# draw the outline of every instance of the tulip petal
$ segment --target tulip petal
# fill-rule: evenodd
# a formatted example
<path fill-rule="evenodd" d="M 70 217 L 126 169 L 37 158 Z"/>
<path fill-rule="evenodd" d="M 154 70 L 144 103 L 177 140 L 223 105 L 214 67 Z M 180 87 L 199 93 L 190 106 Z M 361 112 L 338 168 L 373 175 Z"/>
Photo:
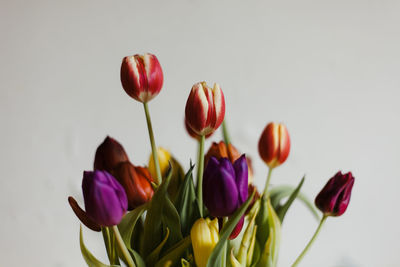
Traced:
<path fill-rule="evenodd" d="M 236 178 L 236 184 L 238 189 L 239 195 L 239 204 L 241 204 L 247 199 L 248 195 L 248 168 L 247 161 L 244 153 L 241 157 L 234 162 L 233 166 L 235 170 Z"/>

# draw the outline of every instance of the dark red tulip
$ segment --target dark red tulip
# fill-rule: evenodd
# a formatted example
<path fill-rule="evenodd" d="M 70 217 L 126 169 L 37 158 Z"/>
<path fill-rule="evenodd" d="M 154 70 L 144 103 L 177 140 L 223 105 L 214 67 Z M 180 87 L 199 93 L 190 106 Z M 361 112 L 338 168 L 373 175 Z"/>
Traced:
<path fill-rule="evenodd" d="M 122 162 L 129 161 L 128 157 L 122 145 L 117 141 L 111 137 L 107 136 L 103 142 L 103 143 L 99 145 L 96 151 L 94 163 L 94 170 L 105 170 L 111 172 L 118 164 Z"/>
<path fill-rule="evenodd" d="M 325 186 L 317 196 L 315 200 L 316 206 L 327 216 L 339 216 L 343 214 L 346 210 L 349 204 L 352 189 L 354 182 L 354 178 L 351 172 L 344 174 L 343 175 L 340 170 L 336 175 L 329 180 Z"/>

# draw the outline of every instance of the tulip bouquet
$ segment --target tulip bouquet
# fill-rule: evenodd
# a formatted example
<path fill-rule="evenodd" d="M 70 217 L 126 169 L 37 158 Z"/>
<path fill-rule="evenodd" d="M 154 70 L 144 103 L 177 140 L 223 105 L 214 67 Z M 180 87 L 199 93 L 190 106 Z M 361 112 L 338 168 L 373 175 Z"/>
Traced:
<path fill-rule="evenodd" d="M 328 217 L 342 215 L 348 206 L 354 179 L 351 173 L 343 174 L 339 172 L 331 178 L 315 199 L 315 205 L 323 214 L 318 213 L 311 202 L 301 193 L 304 177 L 296 187 L 286 186 L 269 187 L 273 171 L 287 160 L 290 150 L 290 138 L 287 128 L 282 124 L 269 122 L 261 134 L 258 145 L 259 155 L 268 168 L 265 185 L 260 194 L 253 184 L 253 172 L 250 157 L 240 153 L 232 144 L 224 121 L 225 111 L 224 94 L 217 83 L 211 88 L 204 82 L 194 84 L 189 94 L 185 110 L 185 126 L 189 135 L 197 140 L 199 145 L 196 166 L 189 161 L 186 171 L 167 150 L 156 147 L 150 116 L 148 104 L 161 90 L 163 82 L 163 74 L 159 61 L 152 53 L 125 57 L 122 62 L 121 71 L 122 86 L 127 94 L 144 105 L 152 153 L 147 167 L 135 166 L 129 159 L 122 145 L 108 136 L 95 152 L 94 170 L 83 172 L 82 188 L 85 210 L 81 208 L 72 196 L 67 199 L 78 219 L 89 229 L 102 233 L 110 265 L 100 262 L 86 247 L 80 229 L 80 248 L 84 259 L 89 266 L 124 266 L 135 267 L 154 266 L 158 267 L 171 266 L 226 267 L 248 267 L 277 266 L 282 223 L 289 208 L 296 199 L 302 201 L 320 222 L 316 232 L 292 266 L 297 266 L 308 250 Z M 205 138 L 210 137 L 222 125 L 223 141 L 213 143 L 205 154 Z"/>

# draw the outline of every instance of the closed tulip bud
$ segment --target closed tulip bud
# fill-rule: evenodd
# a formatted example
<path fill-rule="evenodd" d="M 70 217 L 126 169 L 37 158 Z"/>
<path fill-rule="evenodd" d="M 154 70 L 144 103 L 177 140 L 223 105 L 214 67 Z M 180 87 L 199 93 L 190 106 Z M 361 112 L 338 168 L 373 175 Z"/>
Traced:
<path fill-rule="evenodd" d="M 212 134 L 221 124 L 224 118 L 225 112 L 225 102 L 223 93 L 218 84 L 214 84 L 213 88 L 208 87 L 204 81 L 200 83 L 197 83 L 193 86 L 186 104 L 185 113 L 185 121 L 191 130 L 198 135 L 202 136 L 202 135 L 206 136 Z"/>
<path fill-rule="evenodd" d="M 163 177 L 166 177 L 170 164 L 172 168 L 172 173 L 170 182 L 168 188 L 168 192 L 170 197 L 173 202 L 176 197 L 181 184 L 183 181 L 185 176 L 184 171 L 182 167 L 179 163 L 166 149 L 159 147 L 157 153 L 161 171 Z M 148 164 L 150 173 L 152 177 L 156 177 L 156 171 L 154 161 L 152 153 L 149 158 L 149 162 Z"/>
<path fill-rule="evenodd" d="M 128 204 L 127 201 L 127 197 L 123 187 L 118 182 L 112 175 L 105 171 L 85 171 L 83 177 L 82 186 L 86 212 L 89 217 L 100 226 L 113 226 L 119 224 L 124 214 L 126 213 Z"/>
<path fill-rule="evenodd" d="M 200 217 L 193 225 L 190 234 L 194 253 L 196 265 L 198 267 L 206 267 L 208 259 L 214 248 L 219 241 L 219 237 L 218 220 L 216 219 L 212 220 L 212 221 L 208 218 L 204 219 Z"/>
<path fill-rule="evenodd" d="M 228 158 L 231 162 L 232 163 L 236 161 L 240 156 L 239 152 L 238 151 L 234 146 L 230 144 L 226 145 L 225 142 L 221 141 L 219 143 L 213 142 L 211 146 L 205 156 L 205 164 L 206 166 L 208 162 L 211 157 L 214 157 L 218 159 L 224 158 Z"/>
<path fill-rule="evenodd" d="M 139 102 L 145 103 L 157 96 L 161 89 L 163 84 L 163 73 L 159 62 L 156 56 L 148 53 L 142 55 L 126 56 L 128 57 L 123 58 L 121 68 L 121 82 L 124 89 L 127 94 Z"/>
<path fill-rule="evenodd" d="M 129 161 L 128 157 L 122 145 L 117 141 L 111 137 L 107 136 L 101 145 L 99 145 L 96 151 L 94 163 L 94 170 L 105 170 L 109 172 L 114 168 L 121 162 Z"/>
<path fill-rule="evenodd" d="M 246 158 L 243 154 L 240 158 L 235 161 L 233 165 L 227 158 L 223 158 L 218 161 L 215 157 L 211 157 L 204 172 L 203 185 L 203 193 L 204 203 L 212 216 L 219 217 L 230 216 L 245 202 L 248 196 L 248 170 Z"/>
<path fill-rule="evenodd" d="M 287 158 L 289 154 L 290 148 L 290 138 L 286 127 L 282 124 L 273 123 L 269 123 L 265 128 L 261 135 L 259 140 L 258 147 L 259 153 L 262 159 L 270 168 L 274 168 L 282 164 Z"/>
<path fill-rule="evenodd" d="M 151 184 L 152 180 L 151 176 L 147 168 L 135 166 L 129 162 L 123 162 L 116 167 L 112 172 L 115 177 L 120 183 L 125 190 L 127 196 L 128 202 L 128 209 L 131 210 L 149 201 L 152 197 L 154 192 L 153 188 Z"/>
<path fill-rule="evenodd" d="M 355 180 L 351 172 L 343 174 L 339 171 L 336 175 L 329 180 L 325 186 L 317 196 L 315 200 L 316 206 L 323 212 L 325 216 L 339 216 L 343 214 L 346 210 L 349 204 L 352 188 Z"/>

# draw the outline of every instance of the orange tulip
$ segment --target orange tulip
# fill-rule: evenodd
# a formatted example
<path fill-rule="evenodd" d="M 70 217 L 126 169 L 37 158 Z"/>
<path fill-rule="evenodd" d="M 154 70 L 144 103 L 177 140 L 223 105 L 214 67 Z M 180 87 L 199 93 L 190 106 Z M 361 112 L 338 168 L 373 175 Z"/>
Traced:
<path fill-rule="evenodd" d="M 274 168 L 282 164 L 287 158 L 289 154 L 290 148 L 290 139 L 289 134 L 286 127 L 282 124 L 274 123 L 269 123 L 265 128 L 261 135 L 259 140 L 258 147 L 259 153 L 262 159 L 270 168 Z"/>

